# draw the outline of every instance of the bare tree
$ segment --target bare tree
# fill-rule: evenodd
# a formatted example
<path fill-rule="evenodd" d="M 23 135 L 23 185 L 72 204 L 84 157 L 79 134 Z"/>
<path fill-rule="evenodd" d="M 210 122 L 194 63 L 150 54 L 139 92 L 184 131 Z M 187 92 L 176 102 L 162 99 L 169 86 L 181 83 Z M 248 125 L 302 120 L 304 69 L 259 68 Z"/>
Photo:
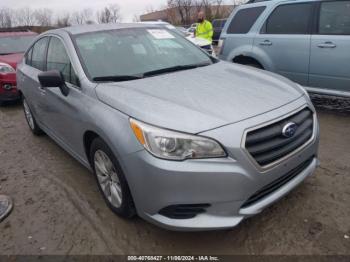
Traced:
<path fill-rule="evenodd" d="M 153 6 L 151 5 L 147 5 L 149 6 L 146 6 L 145 12 L 147 13 L 151 13 L 156 11 L 155 10 Z"/>
<path fill-rule="evenodd" d="M 249 1 L 247 0 L 231 0 L 233 5 L 236 6 L 238 6 L 247 2 Z"/>
<path fill-rule="evenodd" d="M 168 0 L 167 4 L 169 9 L 175 9 L 178 13 L 180 17 L 180 23 L 183 24 L 188 24 L 192 19 L 191 14 L 191 10 L 193 6 L 193 0 Z"/>
<path fill-rule="evenodd" d="M 15 15 L 16 25 L 21 26 L 31 26 L 35 24 L 35 19 L 34 12 L 31 8 L 27 7 L 19 9 L 17 9 L 15 13 Z"/>
<path fill-rule="evenodd" d="M 87 8 L 80 11 L 74 12 L 72 15 L 72 22 L 76 24 L 87 24 L 87 22 L 92 22 L 93 11 L 91 9 Z"/>
<path fill-rule="evenodd" d="M 119 5 L 115 4 L 114 4 L 107 6 L 103 9 L 101 11 L 97 12 L 97 19 L 99 23 L 116 23 L 121 21 L 120 9 Z"/>
<path fill-rule="evenodd" d="M 70 20 L 71 20 L 70 13 L 66 12 L 68 13 L 65 13 L 61 15 L 56 18 L 56 26 L 59 27 L 66 27 L 71 25 Z"/>
<path fill-rule="evenodd" d="M 133 18 L 133 22 L 136 22 L 134 23 L 139 22 L 142 20 L 140 20 L 140 16 L 136 14 L 135 14 Z"/>
<path fill-rule="evenodd" d="M 213 14 L 213 18 L 222 18 L 222 10 L 223 0 L 214 0 L 213 3 L 213 4 L 215 7 L 215 13 Z"/>
<path fill-rule="evenodd" d="M 1 8 L 0 11 L 0 28 L 8 28 L 13 26 L 13 10 L 8 8 Z"/>
<path fill-rule="evenodd" d="M 37 24 L 41 26 L 51 26 L 52 24 L 52 19 L 53 11 L 49 9 L 45 8 L 43 9 L 39 9 L 34 11 L 34 16 Z"/>

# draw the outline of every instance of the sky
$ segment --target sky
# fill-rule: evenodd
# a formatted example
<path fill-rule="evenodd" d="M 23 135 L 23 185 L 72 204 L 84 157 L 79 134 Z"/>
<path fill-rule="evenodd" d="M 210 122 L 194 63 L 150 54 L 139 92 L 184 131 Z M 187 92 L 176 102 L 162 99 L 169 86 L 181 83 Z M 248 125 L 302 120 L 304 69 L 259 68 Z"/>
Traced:
<path fill-rule="evenodd" d="M 49 8 L 58 13 L 62 12 L 67 11 L 71 12 L 78 11 L 85 8 L 91 8 L 96 11 L 100 9 L 109 4 L 117 3 L 121 9 L 122 18 L 124 22 L 132 22 L 134 15 L 139 15 L 143 13 L 151 7 L 154 9 L 158 9 L 166 4 L 166 0 L 0 0 L 0 7 L 7 7 L 16 8 L 29 7 L 33 9 L 40 8 Z"/>

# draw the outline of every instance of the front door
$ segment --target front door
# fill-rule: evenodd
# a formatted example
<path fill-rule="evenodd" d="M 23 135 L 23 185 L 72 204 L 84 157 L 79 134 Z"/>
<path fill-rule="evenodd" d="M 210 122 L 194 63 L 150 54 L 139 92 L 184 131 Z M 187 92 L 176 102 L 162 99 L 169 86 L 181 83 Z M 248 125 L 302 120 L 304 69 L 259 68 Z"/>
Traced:
<path fill-rule="evenodd" d="M 47 71 L 54 70 L 58 70 L 63 74 L 66 84 L 69 88 L 70 91 L 68 96 L 64 96 L 61 92 L 59 88 L 45 88 L 45 104 L 46 110 L 43 116 L 43 120 L 50 130 L 51 134 L 62 143 L 65 145 L 67 150 L 75 151 L 80 147 L 82 138 L 81 129 L 82 125 L 79 113 L 80 111 L 80 104 L 82 93 L 79 87 L 79 82 L 63 42 L 58 37 L 51 37 L 48 45 L 47 58 Z"/>

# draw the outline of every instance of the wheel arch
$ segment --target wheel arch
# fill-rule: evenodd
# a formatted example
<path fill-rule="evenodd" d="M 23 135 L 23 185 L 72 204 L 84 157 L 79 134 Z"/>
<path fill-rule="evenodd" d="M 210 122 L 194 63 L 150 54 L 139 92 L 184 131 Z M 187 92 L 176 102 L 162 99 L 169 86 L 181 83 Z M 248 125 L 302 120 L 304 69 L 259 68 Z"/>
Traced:
<path fill-rule="evenodd" d="M 83 136 L 83 139 L 84 149 L 88 162 L 89 162 L 91 167 L 92 167 L 91 162 L 90 155 L 90 151 L 92 143 L 96 138 L 101 138 L 103 141 L 103 139 L 97 132 L 90 130 L 86 130 Z"/>
<path fill-rule="evenodd" d="M 254 64 L 258 65 L 261 69 L 265 69 L 264 65 L 255 58 L 251 57 L 252 56 L 239 55 L 235 57 L 234 57 L 232 61 L 232 62 L 245 65 Z"/>

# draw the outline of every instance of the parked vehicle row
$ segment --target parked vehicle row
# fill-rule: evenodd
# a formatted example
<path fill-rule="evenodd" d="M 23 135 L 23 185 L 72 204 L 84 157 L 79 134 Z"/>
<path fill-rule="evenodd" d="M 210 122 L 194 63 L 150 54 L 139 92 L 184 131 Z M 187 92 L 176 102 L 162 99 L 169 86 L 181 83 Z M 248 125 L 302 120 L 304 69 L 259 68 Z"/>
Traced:
<path fill-rule="evenodd" d="M 318 163 L 317 156 L 319 128 L 315 110 L 305 90 L 295 83 L 275 74 L 215 59 L 172 30 L 160 26 L 140 24 L 110 24 L 73 27 L 49 31 L 39 36 L 26 53 L 24 58 L 17 68 L 17 84 L 22 95 L 25 116 L 30 128 L 34 134 L 46 133 L 75 158 L 94 173 L 100 190 L 108 206 L 116 213 L 127 218 L 136 214 L 150 222 L 169 229 L 178 230 L 197 230 L 220 229 L 234 227 L 247 217 L 257 214 L 292 190 L 314 171 Z"/>
<path fill-rule="evenodd" d="M 37 34 L 32 32 L 25 32 L 10 30 L 6 30 L 2 29 L 0 32 L 0 105 L 2 102 L 9 101 L 19 99 L 19 93 L 17 89 L 16 82 L 16 71 L 17 63 L 23 58 L 23 54 L 27 49 Z"/>
<path fill-rule="evenodd" d="M 350 96 L 350 0 L 344 0 L 338 1 L 300 0 L 266 1 L 243 5 L 235 9 L 228 21 L 221 35 L 220 45 L 221 47 L 220 58 L 232 62 L 248 65 L 278 73 L 306 87 L 311 92 Z"/>
<path fill-rule="evenodd" d="M 212 21 L 213 29 L 213 42 L 217 43 L 219 41 L 220 37 L 221 34 L 224 27 L 226 23 L 227 19 L 215 19 Z"/>

